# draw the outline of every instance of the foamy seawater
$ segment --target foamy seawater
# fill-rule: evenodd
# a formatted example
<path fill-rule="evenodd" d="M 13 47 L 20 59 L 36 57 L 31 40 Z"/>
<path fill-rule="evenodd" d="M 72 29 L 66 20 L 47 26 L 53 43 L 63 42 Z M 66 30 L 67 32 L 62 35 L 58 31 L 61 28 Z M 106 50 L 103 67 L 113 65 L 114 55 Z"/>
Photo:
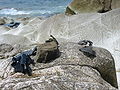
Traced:
<path fill-rule="evenodd" d="M 48 17 L 52 15 L 60 13 L 64 13 L 65 10 L 67 5 L 73 0 L 0 0 L 0 16 L 14 16 L 12 17 L 17 16 L 43 16 Z"/>

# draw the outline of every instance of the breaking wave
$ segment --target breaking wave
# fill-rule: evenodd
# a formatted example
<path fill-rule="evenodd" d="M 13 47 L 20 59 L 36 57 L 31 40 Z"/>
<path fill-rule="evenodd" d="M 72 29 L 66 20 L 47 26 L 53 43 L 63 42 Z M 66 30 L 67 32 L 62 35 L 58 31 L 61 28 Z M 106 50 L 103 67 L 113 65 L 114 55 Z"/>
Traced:
<path fill-rule="evenodd" d="M 11 9 L 2 9 L 0 10 L 0 14 L 9 15 L 17 15 L 30 14 L 30 12 L 24 11 L 19 11 L 13 8 L 9 8 Z"/>
<path fill-rule="evenodd" d="M 6 9 L 1 9 L 0 12 L 0 16 L 9 15 L 13 15 L 11 16 L 18 15 L 29 15 L 36 16 L 34 15 L 44 16 L 48 16 L 56 13 L 60 13 L 60 11 L 56 12 L 57 10 L 56 11 L 44 10 L 34 10 L 28 11 L 24 11 L 20 10 L 22 11 L 12 8 L 8 9 L 10 8 Z"/>

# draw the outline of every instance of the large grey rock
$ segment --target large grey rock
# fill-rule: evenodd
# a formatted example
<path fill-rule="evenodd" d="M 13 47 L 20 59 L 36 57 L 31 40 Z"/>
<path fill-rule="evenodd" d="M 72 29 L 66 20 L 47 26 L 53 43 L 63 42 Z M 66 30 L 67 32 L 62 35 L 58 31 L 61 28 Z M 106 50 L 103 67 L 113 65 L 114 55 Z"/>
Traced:
<path fill-rule="evenodd" d="M 0 64 L 1 76 L 0 74 L 2 80 L 0 82 L 0 89 L 3 90 L 11 90 L 9 89 L 16 90 L 60 90 L 87 90 L 91 89 L 96 90 L 117 90 L 117 89 L 113 87 L 117 87 L 116 77 L 115 70 L 114 61 L 111 55 L 107 50 L 100 48 L 98 48 L 94 47 L 93 49 L 96 53 L 96 57 L 94 58 L 90 58 L 86 56 L 81 52 L 78 50 L 83 47 L 75 43 L 62 43 L 60 46 L 61 56 L 57 59 L 49 63 L 43 64 L 45 63 L 36 63 L 36 67 L 32 67 L 33 72 L 33 76 L 29 77 L 25 75 L 19 75 L 17 76 L 13 75 L 13 69 L 10 65 L 11 61 L 11 59 L 5 60 L 3 60 L 0 62 L 1 66 Z"/>
<path fill-rule="evenodd" d="M 33 18 L 35 19 L 30 20 L 28 24 L 23 26 L 22 27 L 22 23 L 20 27 L 10 30 L 5 33 L 1 34 L 0 32 L 0 43 L 8 43 L 13 45 L 17 43 L 18 44 L 22 45 L 26 45 L 30 46 L 31 44 L 38 43 L 42 43 L 49 38 L 50 33 L 51 34 L 55 36 L 59 42 L 64 41 L 78 42 L 79 40 L 88 39 L 94 42 L 94 45 L 105 48 L 111 52 L 111 53 L 114 57 L 116 62 L 116 66 L 117 70 L 120 69 L 119 67 L 120 59 L 119 61 L 120 54 L 119 50 L 120 42 L 119 34 L 120 34 L 120 13 L 119 15 L 120 9 L 115 9 L 117 10 L 112 10 L 109 12 L 103 14 L 93 13 L 88 13 L 70 16 L 60 15 L 56 15 L 47 19 L 42 20 L 38 18 Z M 46 26 L 47 24 L 47 28 Z"/>
<path fill-rule="evenodd" d="M 101 48 L 93 48 L 93 49 L 96 53 L 96 57 L 94 58 L 90 58 L 86 56 L 80 51 L 78 50 L 83 47 L 79 45 L 74 43 L 65 43 L 59 46 L 61 46 L 60 49 L 61 53 L 62 51 L 61 57 L 48 64 L 44 65 L 46 64 L 41 65 L 41 64 L 39 65 L 38 63 L 37 68 L 38 66 L 40 70 L 40 68 L 48 67 L 56 65 L 75 65 L 88 66 L 93 68 L 99 71 L 103 79 L 104 79 L 108 82 L 115 87 L 117 87 L 116 71 L 115 66 L 114 60 L 110 53 L 108 53 L 110 52 L 106 50 Z M 109 78 L 111 79 L 108 79 Z"/>
<path fill-rule="evenodd" d="M 25 78 L 24 76 L 18 77 L 10 77 L 5 79 L 0 82 L 0 89 L 3 90 L 92 90 L 90 89 L 97 90 L 117 90 L 117 89 L 113 87 L 101 78 L 101 76 L 98 71 L 90 67 L 85 66 L 73 65 L 58 65 L 60 66 L 55 66 L 47 68 L 41 69 L 43 70 L 39 70 L 39 74 L 35 77 L 27 77 Z"/>
<path fill-rule="evenodd" d="M 67 6 L 66 11 L 66 13 L 69 14 L 74 15 L 72 14 L 83 13 L 94 12 L 98 12 L 99 10 L 103 10 L 108 11 L 112 9 L 119 8 L 120 8 L 120 1 L 118 0 L 74 0 Z"/>

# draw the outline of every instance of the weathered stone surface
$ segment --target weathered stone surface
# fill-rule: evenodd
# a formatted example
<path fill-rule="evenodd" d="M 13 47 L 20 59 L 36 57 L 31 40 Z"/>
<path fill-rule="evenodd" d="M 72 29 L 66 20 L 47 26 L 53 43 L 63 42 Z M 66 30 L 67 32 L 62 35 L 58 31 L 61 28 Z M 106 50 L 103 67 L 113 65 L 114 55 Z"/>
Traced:
<path fill-rule="evenodd" d="M 13 46 L 12 46 L 9 44 L 0 44 L 0 59 L 2 59 L 6 58 L 11 57 L 21 52 L 22 50 L 22 49 L 21 45 L 17 45 L 17 44 Z"/>
<path fill-rule="evenodd" d="M 10 30 L 10 28 L 3 26 L 5 25 L 0 25 L 0 34 L 4 33 Z"/>
<path fill-rule="evenodd" d="M 0 25 L 5 25 L 3 24 L 9 23 L 15 20 L 12 20 L 14 19 L 3 17 L 1 17 L 0 20 Z"/>
<path fill-rule="evenodd" d="M 8 58 L 10 59 L 1 59 L 0 62 L 0 78 L 3 79 L 11 75 L 14 71 L 14 70 L 11 66 L 12 62 L 12 58 Z"/>
<path fill-rule="evenodd" d="M 68 7 L 66 7 L 66 9 L 65 14 L 68 15 L 72 15 L 77 14 L 75 12 Z"/>
<path fill-rule="evenodd" d="M 4 19 L 2 18 L 0 18 L 0 25 L 4 25 L 6 23 Z"/>
<path fill-rule="evenodd" d="M 112 7 L 113 9 L 120 8 L 120 0 L 112 0 Z"/>
<path fill-rule="evenodd" d="M 3 53 L 9 52 L 12 51 L 13 47 L 9 44 L 0 44 L 0 52 Z"/>
<path fill-rule="evenodd" d="M 9 77 L 5 79 L 0 82 L 0 89 L 5 90 L 37 90 L 81 90 L 85 89 L 87 90 L 91 89 L 96 90 L 117 90 L 101 78 L 100 74 L 96 70 L 91 68 L 92 67 L 83 66 L 75 65 L 77 66 L 71 65 L 58 65 L 60 66 L 55 66 L 51 67 L 41 70 L 39 70 L 39 73 L 37 77 L 27 77 L 25 78 L 24 76 L 18 77 Z"/>
<path fill-rule="evenodd" d="M 25 75 L 17 75 L 19 76 L 12 75 L 13 73 L 13 69 L 10 65 L 11 61 L 11 59 L 6 60 L 2 60 L 0 63 L 1 64 L 0 71 L 1 69 L 0 75 L 3 80 L 0 81 L 0 89 L 5 90 L 11 90 L 9 89 L 18 90 L 41 90 L 39 89 L 46 90 L 56 90 L 54 89 L 63 90 L 71 90 L 88 89 L 105 90 L 118 90 L 110 85 L 117 87 L 116 77 L 115 70 L 114 61 L 111 55 L 107 50 L 101 48 L 97 48 L 95 47 L 92 49 L 96 51 L 96 57 L 94 58 L 90 58 L 86 56 L 81 52 L 78 50 L 83 47 L 75 43 L 62 43 L 60 46 L 61 56 L 57 59 L 52 62 L 44 64 L 42 63 L 36 63 L 36 67 L 32 67 L 33 72 L 33 76 L 29 77 Z"/>
<path fill-rule="evenodd" d="M 112 9 L 119 8 L 120 6 L 120 1 L 118 0 L 74 0 L 67 6 L 66 11 L 67 14 L 73 14 L 71 15 L 79 13 L 83 13 L 88 12 L 86 13 L 91 12 L 97 12 L 101 10 L 105 10 L 105 12 L 111 10 L 112 7 Z M 70 11 L 74 12 L 75 13 L 71 13 Z M 69 8 L 69 11 L 68 10 Z"/>
<path fill-rule="evenodd" d="M 65 44 L 59 45 L 61 46 L 60 49 L 61 53 L 62 51 L 61 57 L 57 59 L 51 63 L 45 65 L 43 64 L 44 65 L 39 65 L 38 63 L 37 67 L 41 68 L 48 67 L 49 65 L 50 64 L 50 66 L 56 65 L 76 65 L 89 66 L 98 70 L 100 73 L 102 77 L 103 78 L 107 81 L 112 85 L 116 87 L 117 87 L 117 82 L 116 75 L 115 64 L 113 58 L 110 53 L 106 50 L 101 48 L 93 48 L 93 49 L 96 53 L 96 57 L 94 58 L 90 58 L 86 56 L 81 52 L 78 50 L 83 47 L 79 45 L 74 43 L 67 43 Z M 111 79 L 108 79 L 109 78 Z"/>
<path fill-rule="evenodd" d="M 37 45 L 36 48 L 37 52 L 36 50 L 36 56 L 35 54 L 34 59 L 35 61 L 41 63 L 39 62 L 43 63 L 42 62 L 46 63 L 51 61 L 59 57 L 60 56 L 60 52 L 58 48 L 59 48 L 59 45 L 57 44 L 59 44 L 55 38 L 54 37 L 52 38 L 48 39 L 50 40 L 45 41 L 45 43 Z"/>
<path fill-rule="evenodd" d="M 13 49 L 13 47 L 9 44 L 0 44 L 0 58 L 4 58 L 5 57 L 5 53 L 11 52 Z"/>

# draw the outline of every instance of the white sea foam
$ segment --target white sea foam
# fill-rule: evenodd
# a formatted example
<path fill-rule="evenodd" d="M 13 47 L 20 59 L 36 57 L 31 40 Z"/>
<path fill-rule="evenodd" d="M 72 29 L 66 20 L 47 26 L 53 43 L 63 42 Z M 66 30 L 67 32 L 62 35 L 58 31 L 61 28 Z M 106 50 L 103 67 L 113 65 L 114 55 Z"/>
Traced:
<path fill-rule="evenodd" d="M 4 9 L 0 10 L 0 14 L 4 14 L 7 15 L 5 14 L 10 15 L 17 15 L 30 14 L 30 12 L 24 11 L 19 11 L 13 8 L 9 8 L 11 9 Z"/>
<path fill-rule="evenodd" d="M 28 11 L 32 14 L 50 14 L 54 13 L 54 12 L 47 10 L 31 10 L 33 11 Z"/>
<path fill-rule="evenodd" d="M 9 8 L 11 9 L 1 9 L 0 11 L 0 15 L 31 15 L 29 14 L 33 15 L 37 14 L 41 15 L 48 14 L 49 15 L 55 13 L 54 11 L 44 10 L 38 10 L 24 11 L 20 11 L 13 8 Z"/>

